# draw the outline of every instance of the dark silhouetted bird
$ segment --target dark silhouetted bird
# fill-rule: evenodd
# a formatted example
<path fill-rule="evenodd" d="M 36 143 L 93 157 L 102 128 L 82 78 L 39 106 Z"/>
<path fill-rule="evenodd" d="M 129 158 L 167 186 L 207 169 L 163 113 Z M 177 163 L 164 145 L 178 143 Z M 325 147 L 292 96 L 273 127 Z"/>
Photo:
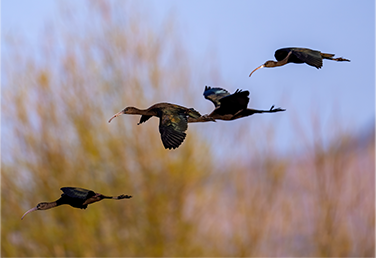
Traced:
<path fill-rule="evenodd" d="M 274 56 L 278 62 L 270 60 L 266 62 L 252 71 L 249 76 L 250 76 L 257 70 L 264 67 L 275 67 L 282 66 L 288 63 L 305 63 L 318 69 L 322 67 L 323 63 L 323 59 L 327 59 L 337 61 L 346 61 L 350 62 L 350 60 L 341 57 L 339 58 L 334 58 L 334 54 L 321 53 L 320 51 L 308 49 L 309 48 L 297 48 L 292 47 L 288 48 L 283 48 L 276 51 Z"/>
<path fill-rule="evenodd" d="M 140 121 L 138 124 L 145 122 L 153 116 L 157 116 L 160 120 L 159 127 L 159 131 L 161 135 L 162 143 L 166 149 L 174 149 L 180 146 L 184 140 L 186 136 L 185 132 L 188 127 L 187 121 L 187 117 L 196 118 L 201 117 L 200 113 L 192 108 L 188 108 L 173 104 L 167 103 L 158 103 L 144 110 L 138 109 L 134 107 L 127 107 L 122 110 L 114 115 L 108 122 L 109 122 L 116 117 L 123 114 L 132 114 L 141 115 Z"/>
<path fill-rule="evenodd" d="M 39 210 L 45 210 L 59 206 L 65 204 L 67 204 L 75 208 L 86 209 L 89 204 L 100 201 L 103 199 L 114 199 L 118 200 L 127 198 L 131 198 L 133 196 L 124 195 L 120 195 L 115 197 L 109 196 L 105 196 L 99 193 L 95 193 L 94 191 L 88 190 L 82 188 L 74 187 L 64 187 L 60 189 L 64 192 L 59 199 L 53 202 L 44 202 L 40 203 L 35 207 L 29 210 L 23 215 L 21 219 L 23 219 L 28 213 Z"/>
<path fill-rule="evenodd" d="M 251 109 L 247 108 L 249 101 L 249 91 L 237 90 L 235 93 L 231 94 L 226 90 L 218 87 L 214 88 L 209 87 L 205 85 L 204 97 L 209 100 L 214 104 L 215 108 L 209 115 L 205 115 L 197 118 L 188 118 L 188 123 L 199 122 L 204 122 L 216 120 L 233 120 L 252 115 L 258 113 L 273 113 L 278 112 L 285 111 L 285 109 L 277 108 L 275 110 L 273 105 L 269 110 L 263 110 Z"/>

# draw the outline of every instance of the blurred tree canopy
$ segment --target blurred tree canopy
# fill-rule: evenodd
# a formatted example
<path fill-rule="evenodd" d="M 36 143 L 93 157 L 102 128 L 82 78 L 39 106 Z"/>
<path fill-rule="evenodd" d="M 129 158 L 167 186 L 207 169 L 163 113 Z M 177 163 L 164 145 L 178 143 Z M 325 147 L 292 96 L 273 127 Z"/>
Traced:
<path fill-rule="evenodd" d="M 272 128 L 249 134 L 250 124 L 244 124 L 239 131 L 223 132 L 226 136 L 222 147 L 236 146 L 239 141 L 246 143 L 246 151 L 242 157 L 223 157 L 222 162 L 216 160 L 222 143 L 213 144 L 206 127 L 212 129 L 219 124 L 190 124 L 185 142 L 176 150 L 168 151 L 163 148 L 158 131 L 158 120 L 154 118 L 137 127 L 138 116 L 122 116 L 109 125 L 106 121 L 116 112 L 127 106 L 146 108 L 155 103 L 164 101 L 197 108 L 202 114 L 209 113 L 201 111 L 203 80 L 217 74 L 214 64 L 208 64 L 209 69 L 197 71 L 181 41 L 173 18 L 169 17 L 161 24 L 154 24 L 151 16 L 133 1 L 90 1 L 82 11 L 62 6 L 60 22 L 46 27 L 40 48 L 32 52 L 27 44 L 8 39 L 2 61 L 2 201 L 1 256 L 62 256 L 120 257 L 134 256 L 374 256 L 375 227 L 374 214 L 374 135 L 361 146 L 355 137 L 342 132 L 328 148 L 317 141 L 298 153 L 282 157 L 272 152 L 276 133 Z M 34 213 L 21 221 L 21 214 L 41 201 L 53 201 L 59 198 L 62 186 L 78 186 L 108 195 L 130 194 L 134 198 L 117 202 L 103 201 L 82 211 L 66 206 Z M 259 124 L 263 129 L 271 125 Z"/>

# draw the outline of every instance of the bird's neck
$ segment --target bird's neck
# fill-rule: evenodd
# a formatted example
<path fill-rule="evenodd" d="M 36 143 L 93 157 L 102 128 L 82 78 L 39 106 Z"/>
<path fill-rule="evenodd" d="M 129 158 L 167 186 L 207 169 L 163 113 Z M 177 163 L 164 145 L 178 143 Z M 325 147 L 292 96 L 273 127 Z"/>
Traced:
<path fill-rule="evenodd" d="M 143 115 L 150 115 L 150 113 L 149 109 L 139 109 L 135 107 L 129 107 L 127 113 L 128 114 Z"/>
<path fill-rule="evenodd" d="M 274 65 L 275 67 L 282 66 L 288 63 L 288 58 L 286 58 L 282 60 L 277 62 L 273 61 L 274 63 Z"/>
<path fill-rule="evenodd" d="M 282 66 L 288 63 L 288 57 L 284 58 L 283 60 L 277 61 L 270 60 L 265 63 L 263 67 L 277 67 Z"/>
<path fill-rule="evenodd" d="M 62 204 L 64 203 L 60 203 L 58 202 L 59 200 L 56 201 L 47 203 L 45 204 L 47 205 L 45 205 L 43 210 L 45 210 L 53 208 Z"/>

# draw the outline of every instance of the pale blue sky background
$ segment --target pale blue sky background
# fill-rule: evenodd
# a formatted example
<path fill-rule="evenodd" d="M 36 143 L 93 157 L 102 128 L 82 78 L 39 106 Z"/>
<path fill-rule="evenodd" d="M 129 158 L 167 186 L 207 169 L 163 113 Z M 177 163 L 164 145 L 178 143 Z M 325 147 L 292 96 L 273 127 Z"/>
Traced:
<path fill-rule="evenodd" d="M 310 119 L 313 112 L 320 114 L 318 118 L 321 124 L 330 124 L 334 117 L 350 131 L 358 135 L 374 125 L 375 107 L 375 1 L 352 1 L 346 0 L 316 1 L 222 1 L 210 0 L 202 1 L 194 0 L 187 1 L 156 0 L 152 1 L 140 1 L 161 21 L 172 12 L 177 19 L 179 31 L 188 50 L 199 65 L 205 66 L 208 51 L 216 56 L 222 78 L 227 84 L 221 86 L 232 92 L 238 88 L 251 90 L 251 102 L 249 107 L 267 110 L 272 104 L 285 108 L 301 119 Z M 1 20 L 2 38 L 10 33 L 24 36 L 31 44 L 35 44 L 46 22 L 53 20 L 58 13 L 59 1 L 43 0 L 2 0 L 1 5 Z M 307 47 L 351 59 L 351 63 L 339 63 L 327 60 L 321 70 L 305 65 L 290 64 L 279 68 L 265 68 L 258 71 L 251 78 L 247 77 L 253 69 L 268 60 L 274 59 L 274 50 L 288 46 Z M 287 139 L 283 144 L 285 148 L 294 137 L 291 133 L 291 120 L 279 120 L 278 129 Z M 257 119 L 266 119 L 272 122 L 274 114 L 257 118 L 253 117 L 248 119 L 248 123 L 256 123 Z M 205 99 L 205 110 L 200 110 L 201 114 L 212 111 L 212 104 Z M 202 89 L 206 85 L 218 85 L 219 81 L 214 80 L 202 82 Z M 209 128 L 232 126 L 225 122 L 215 125 L 208 125 Z M 81 1 L 66 0 L 72 5 L 82 5 Z M 202 98 L 202 92 L 197 96 Z"/>

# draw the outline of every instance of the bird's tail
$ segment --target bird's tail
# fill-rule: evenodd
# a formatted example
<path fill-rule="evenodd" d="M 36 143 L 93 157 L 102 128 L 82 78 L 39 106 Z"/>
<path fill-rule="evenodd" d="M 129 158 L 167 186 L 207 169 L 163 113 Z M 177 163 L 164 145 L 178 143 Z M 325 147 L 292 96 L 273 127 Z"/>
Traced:
<path fill-rule="evenodd" d="M 322 58 L 326 59 L 330 59 L 331 60 L 335 55 L 335 54 L 321 53 Z"/>

